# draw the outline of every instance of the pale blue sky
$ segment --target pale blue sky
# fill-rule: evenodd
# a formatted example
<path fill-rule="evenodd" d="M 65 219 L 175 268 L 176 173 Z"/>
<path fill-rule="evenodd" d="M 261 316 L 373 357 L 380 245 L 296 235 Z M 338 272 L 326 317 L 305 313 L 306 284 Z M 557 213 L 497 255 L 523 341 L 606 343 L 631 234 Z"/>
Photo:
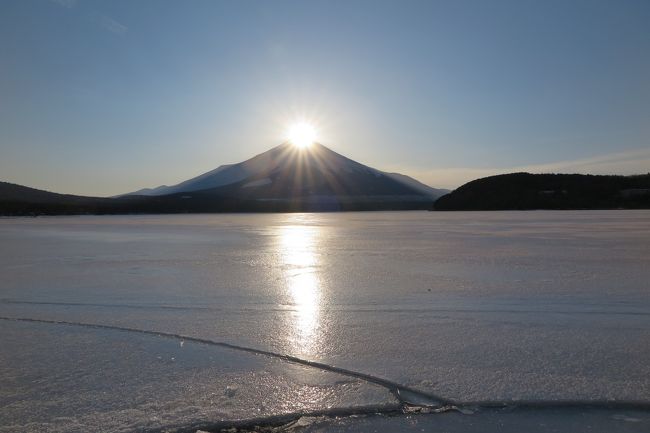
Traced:
<path fill-rule="evenodd" d="M 181 181 L 225 163 L 238 162 L 281 143 L 288 123 L 305 116 L 317 125 L 322 143 L 362 163 L 411 175 L 436 187 L 454 187 L 474 177 L 512 170 L 632 173 L 650 171 L 650 2 L 646 0 L 440 1 L 181 1 L 1 0 L 0 5 L 0 180 L 62 192 L 105 195 Z"/>

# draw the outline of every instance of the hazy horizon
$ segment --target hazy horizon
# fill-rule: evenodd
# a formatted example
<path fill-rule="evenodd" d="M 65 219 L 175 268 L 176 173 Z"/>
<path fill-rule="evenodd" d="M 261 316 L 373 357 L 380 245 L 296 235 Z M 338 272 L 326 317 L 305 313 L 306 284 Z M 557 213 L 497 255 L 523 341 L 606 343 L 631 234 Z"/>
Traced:
<path fill-rule="evenodd" d="M 0 2 L 0 60 L 4 68 L 0 80 L 0 180 L 63 193 L 106 196 L 183 181 L 222 165 L 240 162 L 280 144 L 290 123 L 308 119 L 318 129 L 318 141 L 347 157 L 381 170 L 405 174 L 436 188 L 454 188 L 474 178 L 513 171 L 618 174 L 647 173 L 650 168 L 650 87 L 646 84 L 650 71 L 650 3 L 642 1 L 609 1 L 382 2 L 214 2 L 29 0 Z"/>

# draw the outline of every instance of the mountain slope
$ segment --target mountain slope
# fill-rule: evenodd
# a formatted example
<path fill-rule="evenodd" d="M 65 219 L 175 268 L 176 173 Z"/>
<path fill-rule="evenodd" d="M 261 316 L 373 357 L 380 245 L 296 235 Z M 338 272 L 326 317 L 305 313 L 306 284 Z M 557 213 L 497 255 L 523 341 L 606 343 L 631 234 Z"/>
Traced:
<path fill-rule="evenodd" d="M 285 143 L 270 150 L 240 163 L 234 164 L 222 165 L 215 169 L 175 185 L 169 186 L 164 185 L 151 189 L 146 188 L 135 192 L 124 194 L 127 195 L 165 195 L 183 192 L 195 191 L 213 188 L 234 183 L 274 167 L 288 147 Z"/>
<path fill-rule="evenodd" d="M 425 184 L 424 184 L 413 178 L 399 173 L 394 173 L 382 172 L 387 176 L 391 177 L 399 182 L 406 184 L 419 191 L 435 199 L 440 197 L 451 192 L 450 190 L 433 188 Z"/>
<path fill-rule="evenodd" d="M 624 176 L 606 176 L 571 174 L 544 174 L 514 173 L 484 178 L 472 181 L 437 200 L 434 204 L 434 210 L 518 210 L 541 209 L 603 209 L 626 208 L 650 208 L 650 175 Z"/>

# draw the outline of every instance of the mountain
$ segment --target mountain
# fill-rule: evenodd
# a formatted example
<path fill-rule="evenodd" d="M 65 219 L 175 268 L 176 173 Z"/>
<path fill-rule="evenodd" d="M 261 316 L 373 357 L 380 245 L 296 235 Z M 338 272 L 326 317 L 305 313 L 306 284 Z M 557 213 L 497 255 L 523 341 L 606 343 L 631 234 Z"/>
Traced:
<path fill-rule="evenodd" d="M 571 174 L 545 174 L 513 173 L 488 177 L 472 181 L 437 200 L 434 204 L 434 210 L 520 210 L 543 209 L 605 209 L 628 208 L 650 208 L 650 174 L 631 176 L 606 176 Z"/>
<path fill-rule="evenodd" d="M 0 186 L 0 214 L 4 215 L 89 213 L 94 214 L 138 213 L 225 212 L 259 212 L 430 209 L 434 200 L 447 191 L 429 187 L 407 176 L 395 173 L 386 173 L 351 160 L 320 144 L 315 144 L 304 150 L 285 143 L 241 163 L 221 166 L 211 171 L 173 186 L 161 186 L 110 198 L 86 197 L 58 194 L 10 184 Z"/>
<path fill-rule="evenodd" d="M 449 191 L 434 189 L 407 176 L 396 173 L 386 173 L 359 163 L 343 156 L 316 142 L 309 149 L 298 149 L 288 143 L 284 143 L 252 158 L 240 163 L 222 166 L 196 177 L 172 186 L 165 185 L 154 188 L 147 188 L 124 195 L 158 196 L 207 190 L 226 193 L 230 196 L 241 194 L 259 199 L 295 199 L 298 193 L 302 197 L 320 195 L 334 196 L 413 195 L 436 199 Z M 220 190 L 216 188 L 231 186 Z"/>

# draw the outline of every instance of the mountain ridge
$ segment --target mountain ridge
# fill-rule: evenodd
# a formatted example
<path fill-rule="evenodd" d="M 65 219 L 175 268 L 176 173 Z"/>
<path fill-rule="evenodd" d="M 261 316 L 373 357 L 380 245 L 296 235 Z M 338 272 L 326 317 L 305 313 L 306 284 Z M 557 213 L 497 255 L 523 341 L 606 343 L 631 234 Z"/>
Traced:
<path fill-rule="evenodd" d="M 255 212 L 430 209 L 434 200 L 447 191 L 432 188 L 405 175 L 383 172 L 350 159 L 316 142 L 308 149 L 299 149 L 288 143 L 283 143 L 240 163 L 222 165 L 212 170 L 172 186 L 163 185 L 155 188 L 146 188 L 119 196 L 106 198 L 64 195 L 6 183 L 0 185 L 0 214 L 48 214 L 93 213 L 101 214 L 122 213 L 236 212 Z"/>

